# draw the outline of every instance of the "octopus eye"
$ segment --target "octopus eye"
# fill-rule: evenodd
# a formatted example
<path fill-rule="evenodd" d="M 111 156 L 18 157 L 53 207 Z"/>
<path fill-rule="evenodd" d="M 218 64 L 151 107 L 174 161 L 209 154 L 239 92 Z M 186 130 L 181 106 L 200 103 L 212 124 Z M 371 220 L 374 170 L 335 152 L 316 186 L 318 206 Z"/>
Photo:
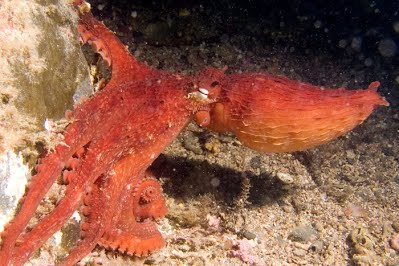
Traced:
<path fill-rule="evenodd" d="M 221 84 L 217 81 L 215 81 L 211 83 L 211 87 L 213 88 Z"/>
<path fill-rule="evenodd" d="M 199 88 L 198 91 L 202 94 L 207 97 L 209 93 L 209 91 L 205 88 Z"/>
<path fill-rule="evenodd" d="M 197 102 L 205 102 L 209 99 L 208 98 L 209 91 L 205 88 L 200 87 L 197 91 L 192 92 L 188 94 L 188 98 L 193 100 Z"/>

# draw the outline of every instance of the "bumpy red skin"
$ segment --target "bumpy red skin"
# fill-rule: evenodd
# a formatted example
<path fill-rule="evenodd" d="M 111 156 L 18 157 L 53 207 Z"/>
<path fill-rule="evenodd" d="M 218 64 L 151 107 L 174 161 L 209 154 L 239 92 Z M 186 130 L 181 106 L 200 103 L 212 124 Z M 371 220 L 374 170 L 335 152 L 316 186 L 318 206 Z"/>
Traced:
<path fill-rule="evenodd" d="M 99 228 L 89 231 L 91 235 L 86 234 L 86 239 L 92 238 L 88 245 L 79 245 L 66 260 L 66 265 L 72 264 L 79 260 L 91 250 L 107 230 L 116 229 L 113 225 L 120 223 L 121 206 L 129 197 L 129 189 L 144 178 L 145 171 L 164 149 L 190 121 L 194 107 L 187 97 L 187 89 L 191 84 L 191 80 L 151 69 L 132 58 L 123 44 L 90 14 L 86 13 L 82 16 L 81 27 L 82 38 L 90 38 L 98 49 L 103 49 L 104 55 L 110 59 L 113 73 L 112 78 L 105 88 L 87 101 L 76 107 L 73 116 L 74 122 L 65 129 L 65 145 L 58 145 L 54 152 L 46 156 L 37 168 L 38 172 L 32 179 L 19 212 L 6 228 L 2 236 L 2 248 L 0 252 L 0 265 L 22 265 L 36 249 L 40 247 L 49 237 L 59 229 L 82 203 L 84 196 L 92 190 L 98 189 L 95 184 L 96 180 L 105 179 L 101 195 L 97 208 L 92 207 L 93 216 L 97 215 L 100 222 Z M 52 212 L 43 219 L 29 233 L 22 233 L 39 203 L 61 172 L 69 182 L 65 194 Z M 163 245 L 163 239 L 156 230 L 147 230 L 154 227 L 147 221 L 127 230 L 135 230 L 136 234 L 144 239 L 154 238 L 152 245 L 143 251 L 138 243 L 136 247 L 126 248 L 130 254 L 145 254 Z M 63 169 L 75 156 L 79 161 L 74 163 L 74 169 Z M 160 217 L 165 211 L 156 212 L 156 207 L 149 216 Z M 129 75 L 133 77 L 132 81 L 125 77 Z M 119 168 L 125 169 L 121 175 Z M 139 220 L 144 217 L 132 217 Z M 83 33 L 83 28 L 90 31 Z"/>
<path fill-rule="evenodd" d="M 164 240 L 150 219 L 163 216 L 166 211 L 160 185 L 145 172 L 149 166 L 192 118 L 193 113 L 198 124 L 219 132 L 229 131 L 235 133 L 244 144 L 256 150 L 267 152 L 279 152 L 301 150 L 321 144 L 347 132 L 367 118 L 375 106 L 388 104 L 376 92 L 377 83 L 372 83 L 369 90 L 328 90 L 308 84 L 262 73 L 250 73 L 225 75 L 223 70 L 207 69 L 192 78 L 152 69 L 132 57 L 120 41 L 89 13 L 82 12 L 79 28 L 82 39 L 91 43 L 107 62 L 111 64 L 112 78 L 104 89 L 76 108 L 73 115 L 74 122 L 66 128 L 64 135 L 66 145 L 58 145 L 54 152 L 46 156 L 37 167 L 38 173 L 33 177 L 17 215 L 7 226 L 2 235 L 2 247 L 0 251 L 0 265 L 21 265 L 55 232 L 61 227 L 78 207 L 84 203 L 85 221 L 82 225 L 82 240 L 63 261 L 62 265 L 73 265 L 91 251 L 97 243 L 105 247 L 137 255 L 144 255 L 163 246 Z M 69 181 L 65 194 L 53 211 L 39 222 L 31 231 L 24 233 L 24 229 L 41 201 L 60 173 Z M 210 92 L 207 97 L 195 90 L 201 87 Z"/>

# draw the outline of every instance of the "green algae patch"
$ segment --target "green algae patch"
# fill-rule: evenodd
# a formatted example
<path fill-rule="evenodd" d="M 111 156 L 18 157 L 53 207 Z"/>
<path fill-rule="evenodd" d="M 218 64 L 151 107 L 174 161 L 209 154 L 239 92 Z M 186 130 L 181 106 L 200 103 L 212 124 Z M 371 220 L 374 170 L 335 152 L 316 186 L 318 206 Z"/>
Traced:
<path fill-rule="evenodd" d="M 38 26 L 41 34 L 39 35 L 35 53 L 37 53 L 40 59 L 39 72 L 31 72 L 32 62 L 28 60 L 30 51 L 27 51 L 26 56 L 17 61 L 13 65 L 13 72 L 16 78 L 16 85 L 20 92 L 16 105 L 29 115 L 35 117 L 38 124 L 42 124 L 46 118 L 54 119 L 58 119 L 62 118 L 66 109 L 72 109 L 73 105 L 73 96 L 76 88 L 87 73 L 84 60 L 81 56 L 80 48 L 77 40 L 76 25 L 70 18 L 65 16 L 56 6 L 48 6 L 43 8 L 45 12 L 36 14 L 33 19 L 34 23 Z"/>

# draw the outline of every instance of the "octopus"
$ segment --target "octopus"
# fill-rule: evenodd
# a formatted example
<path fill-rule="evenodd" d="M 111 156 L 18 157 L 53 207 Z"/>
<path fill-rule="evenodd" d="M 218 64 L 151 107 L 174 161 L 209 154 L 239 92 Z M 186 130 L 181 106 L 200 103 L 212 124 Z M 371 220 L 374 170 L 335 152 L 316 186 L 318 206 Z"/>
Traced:
<path fill-rule="evenodd" d="M 195 75 L 182 75 L 154 69 L 135 59 L 119 39 L 91 14 L 88 3 L 77 0 L 74 5 L 79 15 L 78 31 L 82 42 L 90 44 L 111 67 L 112 77 L 103 89 L 74 108 L 67 116 L 72 120 L 63 133 L 64 141 L 39 160 L 38 164 L 15 217 L 8 223 L 1 235 L 0 265 L 23 265 L 44 242 L 65 224 L 74 212 L 80 208 L 83 218 L 81 224 L 81 238 L 59 265 L 72 265 L 78 262 L 97 246 L 136 256 L 145 256 L 163 247 L 166 243 L 154 222 L 166 214 L 165 200 L 160 183 L 147 169 L 160 154 L 193 119 L 200 126 L 218 132 L 231 132 L 246 146 L 261 152 L 290 152 L 311 148 L 341 136 L 363 122 L 372 112 L 375 107 L 389 104 L 376 92 L 379 82 L 372 82 L 366 90 L 328 89 L 302 82 L 264 73 L 240 73 L 226 74 L 224 69 L 207 68 Z M 28 223 L 47 192 L 60 175 L 66 184 L 65 193 L 51 212 L 38 221 L 30 230 L 26 230 Z"/>

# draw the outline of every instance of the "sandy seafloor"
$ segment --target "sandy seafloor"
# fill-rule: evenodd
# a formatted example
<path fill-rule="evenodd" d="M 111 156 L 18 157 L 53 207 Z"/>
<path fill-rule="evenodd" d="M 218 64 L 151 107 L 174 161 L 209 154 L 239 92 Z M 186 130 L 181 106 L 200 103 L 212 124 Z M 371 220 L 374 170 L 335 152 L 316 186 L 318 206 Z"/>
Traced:
<path fill-rule="evenodd" d="M 158 10 L 132 4 L 126 6 L 99 1 L 92 4 L 95 14 L 117 33 L 138 58 L 157 68 L 177 72 L 192 73 L 206 66 L 222 67 L 228 65 L 230 71 L 263 71 L 328 87 L 366 88 L 371 81 L 380 80 L 383 85 L 381 91 L 392 104 L 389 108 L 379 107 L 367 121 L 345 136 L 314 149 L 288 154 L 262 154 L 244 147 L 231 135 L 220 136 L 190 124 L 150 168 L 162 180 L 169 210 L 168 216 L 158 223 L 168 244 L 165 248 L 146 258 L 131 258 L 98 247 L 79 264 L 84 265 L 338 265 L 399 265 L 399 252 L 392 248 L 391 242 L 399 231 L 399 118 L 396 95 L 399 88 L 395 80 L 397 57 L 389 58 L 378 55 L 378 51 L 370 52 L 373 63 L 367 67 L 359 52 L 339 50 L 335 41 L 318 46 L 318 35 L 309 35 L 308 39 L 295 35 L 296 28 L 271 26 L 269 33 L 265 31 L 267 23 L 261 24 L 257 21 L 244 20 L 242 26 L 236 29 L 237 22 L 225 23 L 213 13 L 207 13 L 198 6 L 165 7 Z M 55 251 L 48 244 L 32 259 L 31 264 L 40 265 L 66 251 Z M 64 235 L 76 236 L 77 224 L 70 222 L 64 229 Z M 168 29 L 173 29 L 173 37 L 169 36 Z M 275 20 L 264 18 L 270 25 Z"/>

